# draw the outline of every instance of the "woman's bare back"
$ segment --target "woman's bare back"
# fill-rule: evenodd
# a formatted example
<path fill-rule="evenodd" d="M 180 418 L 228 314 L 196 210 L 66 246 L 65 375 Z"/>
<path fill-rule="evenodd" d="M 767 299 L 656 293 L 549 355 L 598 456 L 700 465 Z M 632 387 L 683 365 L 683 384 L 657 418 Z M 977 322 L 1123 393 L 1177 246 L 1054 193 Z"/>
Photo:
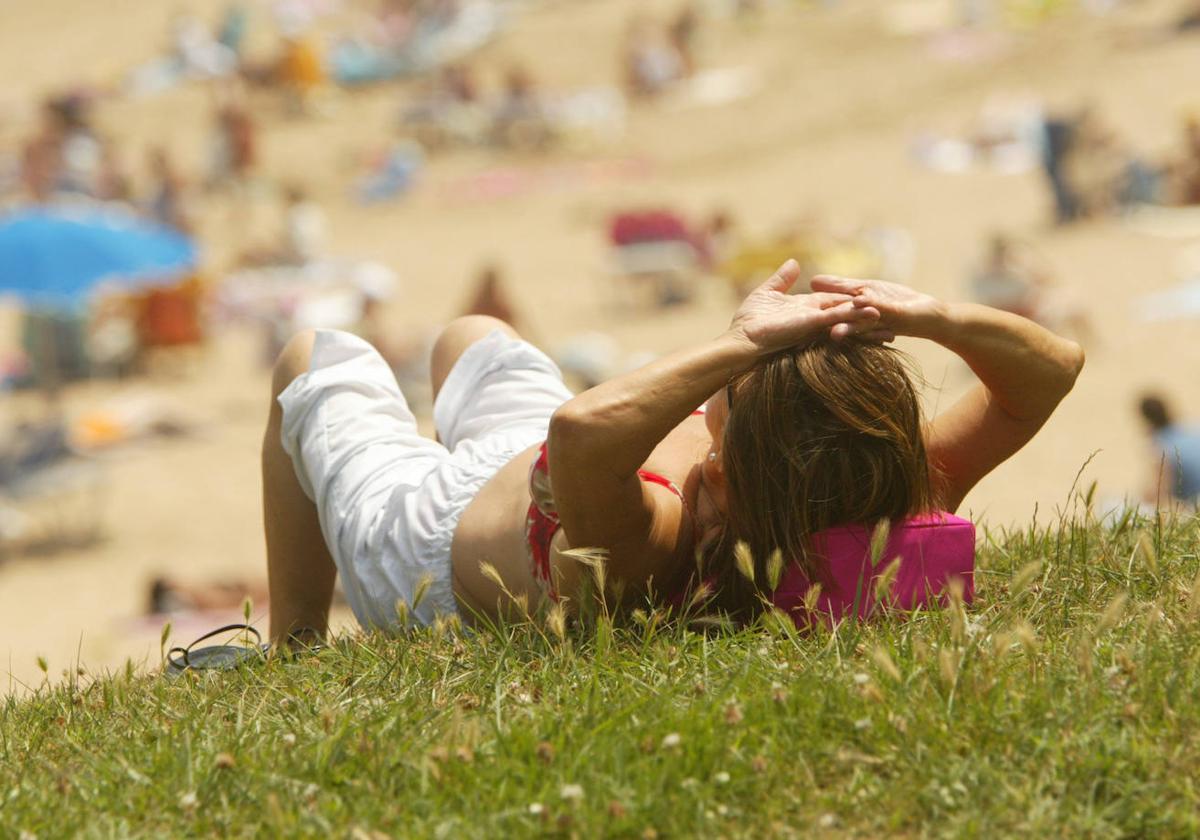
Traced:
<path fill-rule="evenodd" d="M 454 590 L 468 620 L 471 614 L 493 615 L 511 601 L 492 578 L 482 572 L 482 564 L 486 562 L 496 570 L 511 596 L 525 599 L 533 610 L 545 593 L 533 573 L 525 530 L 526 518 L 530 504 L 529 473 L 539 451 L 536 446 L 521 452 L 487 482 L 463 513 L 456 530 L 451 550 Z M 663 476 L 682 489 L 688 510 L 697 510 L 698 481 L 694 471 L 697 462 L 712 444 L 702 415 L 687 419 L 662 440 L 645 463 L 645 469 Z M 575 562 L 561 556 L 561 551 L 569 547 L 565 533 L 560 530 L 555 536 L 552 546 L 552 563 L 561 582 L 560 591 L 569 595 L 578 576 Z M 651 491 L 662 496 L 662 504 L 679 504 L 678 498 L 667 489 L 651 485 Z M 680 551 L 681 562 L 690 556 L 691 551 Z"/>

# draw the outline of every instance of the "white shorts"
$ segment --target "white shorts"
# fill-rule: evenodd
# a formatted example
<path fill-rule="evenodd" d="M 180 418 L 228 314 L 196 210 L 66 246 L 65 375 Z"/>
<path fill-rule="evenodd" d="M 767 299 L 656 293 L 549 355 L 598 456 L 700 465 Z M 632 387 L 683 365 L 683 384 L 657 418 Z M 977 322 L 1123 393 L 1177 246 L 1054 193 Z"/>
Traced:
<path fill-rule="evenodd" d="M 428 625 L 438 616 L 458 613 L 452 585 L 451 544 L 460 515 L 484 484 L 517 454 L 545 439 L 551 414 L 571 396 L 555 363 L 534 346 L 497 330 L 468 347 L 455 364 L 436 399 L 432 415 L 441 444 L 420 435 L 416 421 L 386 362 L 368 343 L 348 333 L 320 329 L 316 335 L 309 371 L 295 379 L 278 398 L 283 411 L 282 446 L 292 459 L 301 486 L 316 505 L 325 542 L 335 562 L 349 604 L 363 628 L 396 627 L 398 601 L 405 601 L 415 622 Z M 424 578 L 429 580 L 427 592 L 414 610 L 412 597 Z"/>

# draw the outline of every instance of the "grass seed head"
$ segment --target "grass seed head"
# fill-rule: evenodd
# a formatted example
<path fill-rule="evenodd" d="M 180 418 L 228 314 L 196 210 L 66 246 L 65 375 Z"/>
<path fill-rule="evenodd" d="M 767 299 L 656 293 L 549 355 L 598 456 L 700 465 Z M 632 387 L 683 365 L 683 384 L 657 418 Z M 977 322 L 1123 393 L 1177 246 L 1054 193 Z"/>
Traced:
<path fill-rule="evenodd" d="M 755 579 L 755 571 L 753 557 L 749 546 L 746 542 L 739 540 L 735 545 L 734 552 L 735 564 L 738 571 L 749 583 L 754 583 Z"/>
<path fill-rule="evenodd" d="M 875 580 L 874 594 L 877 602 L 884 604 L 891 603 L 894 599 L 893 586 L 901 564 L 901 559 L 898 555 L 887 564 Z"/>
<path fill-rule="evenodd" d="M 916 661 L 921 664 L 927 663 L 932 655 L 932 651 L 928 643 L 924 638 L 916 637 L 912 642 L 913 655 Z"/>
<path fill-rule="evenodd" d="M 1096 630 L 1097 636 L 1117 626 L 1125 614 L 1128 596 L 1125 592 L 1120 592 L 1110 601 L 1098 620 Z"/>
<path fill-rule="evenodd" d="M 429 574 L 423 574 L 419 580 L 413 594 L 412 603 L 412 610 L 417 610 L 427 594 L 433 583 L 433 577 Z"/>
<path fill-rule="evenodd" d="M 731 701 L 725 706 L 724 713 L 724 719 L 727 725 L 733 726 L 739 724 L 743 719 L 743 714 L 739 704 L 735 701 Z"/>
<path fill-rule="evenodd" d="M 214 768 L 220 770 L 226 770 L 234 768 L 236 764 L 234 756 L 227 752 L 218 753 L 214 760 Z"/>
<path fill-rule="evenodd" d="M 1031 625 L 1027 622 L 1022 620 L 1017 622 L 1014 626 L 1012 632 L 1022 647 L 1027 656 L 1033 657 L 1037 654 L 1040 648 L 1040 644 L 1036 633 Z"/>
<path fill-rule="evenodd" d="M 529 605 L 528 595 L 523 592 L 511 598 L 521 615 L 527 618 L 531 617 Z"/>
<path fill-rule="evenodd" d="M 1015 597 L 1020 594 L 1037 578 L 1041 575 L 1043 565 L 1041 561 L 1033 561 L 1026 564 L 1019 569 L 1013 577 L 1010 585 L 1009 592 L 1010 597 Z"/>
<path fill-rule="evenodd" d="M 877 645 L 871 652 L 871 659 L 881 671 L 894 681 L 899 682 L 902 680 L 902 674 L 887 650 Z"/>
<path fill-rule="evenodd" d="M 1011 634 L 1007 632 L 995 633 L 992 639 L 992 656 L 998 660 L 1002 659 L 1008 652 L 1013 642 L 1013 638 Z"/>
<path fill-rule="evenodd" d="M 870 558 L 872 567 L 877 566 L 882 558 L 890 536 L 890 520 L 886 518 L 881 518 L 874 529 L 872 533 L 870 544 Z"/>
<path fill-rule="evenodd" d="M 782 553 L 780 549 L 776 548 L 769 556 L 766 570 L 768 582 L 771 591 L 777 590 L 782 575 L 784 563 Z"/>
<path fill-rule="evenodd" d="M 958 660 L 956 654 L 948 648 L 941 648 L 938 653 L 938 658 L 939 674 L 944 686 L 948 689 L 954 686 L 957 679 L 958 673 Z"/>
<path fill-rule="evenodd" d="M 1200 616 L 1200 573 L 1198 573 L 1191 585 L 1188 598 L 1187 617 L 1190 621 Z"/>
<path fill-rule="evenodd" d="M 688 602 L 688 610 L 690 611 L 695 609 L 707 602 L 713 593 L 713 588 L 711 584 L 705 581 L 695 588 Z"/>
<path fill-rule="evenodd" d="M 1154 546 L 1154 542 L 1149 532 L 1143 529 L 1139 534 L 1134 553 L 1136 559 L 1152 573 L 1157 573 L 1158 569 L 1158 554 Z"/>
<path fill-rule="evenodd" d="M 494 583 L 502 589 L 507 589 L 498 571 L 494 565 L 487 561 L 480 561 L 479 566 L 481 575 Z"/>
<path fill-rule="evenodd" d="M 809 586 L 803 598 L 803 603 L 805 611 L 809 613 L 815 613 L 822 593 L 822 586 L 818 581 Z"/>
<path fill-rule="evenodd" d="M 566 635 L 566 616 L 565 609 L 561 602 L 556 602 L 548 612 L 546 622 L 548 627 L 551 632 L 560 642 L 564 640 Z"/>
<path fill-rule="evenodd" d="M 1094 640 L 1090 633 L 1084 632 L 1081 633 L 1076 646 L 1076 654 L 1077 664 L 1081 675 L 1085 678 L 1091 678 L 1094 667 Z"/>

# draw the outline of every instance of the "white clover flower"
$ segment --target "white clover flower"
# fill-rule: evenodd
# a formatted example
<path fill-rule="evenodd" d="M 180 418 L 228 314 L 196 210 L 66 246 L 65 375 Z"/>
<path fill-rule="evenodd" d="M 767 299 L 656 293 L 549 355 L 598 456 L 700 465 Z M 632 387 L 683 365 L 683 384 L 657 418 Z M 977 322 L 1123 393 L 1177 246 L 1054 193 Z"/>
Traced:
<path fill-rule="evenodd" d="M 181 809 L 188 811 L 195 809 L 198 804 L 198 799 L 195 792 L 189 791 L 180 797 L 178 804 Z"/>
<path fill-rule="evenodd" d="M 560 790 L 560 795 L 563 800 L 574 801 L 582 799 L 584 795 L 583 786 L 576 784 L 565 784 Z"/>
<path fill-rule="evenodd" d="M 727 784 L 731 778 L 729 772 L 721 771 L 715 774 L 714 779 L 715 783 L 722 785 Z"/>
<path fill-rule="evenodd" d="M 538 802 L 533 802 L 528 807 L 528 813 L 534 816 L 540 816 L 544 811 L 544 806 Z"/>
<path fill-rule="evenodd" d="M 673 732 L 668 734 L 662 739 L 661 746 L 668 749 L 679 747 L 682 739 L 680 734 L 676 732 Z"/>
<path fill-rule="evenodd" d="M 870 728 L 872 724 L 870 718 L 862 718 L 854 721 L 854 726 L 856 730 L 864 730 Z"/>
<path fill-rule="evenodd" d="M 870 677 L 867 673 L 859 672 L 853 675 L 853 680 L 856 685 L 865 685 L 870 681 Z"/>

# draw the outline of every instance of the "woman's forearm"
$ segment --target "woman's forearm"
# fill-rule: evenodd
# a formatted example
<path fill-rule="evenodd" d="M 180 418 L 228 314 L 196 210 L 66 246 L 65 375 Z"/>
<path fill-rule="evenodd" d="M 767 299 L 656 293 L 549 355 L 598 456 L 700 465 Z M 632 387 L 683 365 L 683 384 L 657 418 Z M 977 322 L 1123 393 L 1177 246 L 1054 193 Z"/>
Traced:
<path fill-rule="evenodd" d="M 586 391 L 561 406 L 550 421 L 549 442 L 552 474 L 560 469 L 602 468 L 618 476 L 632 475 L 640 468 L 658 443 L 693 411 L 734 376 L 750 367 L 759 356 L 755 346 L 731 330 L 704 344 L 678 351 L 635 371 L 612 379 Z"/>
<path fill-rule="evenodd" d="M 1077 343 L 1061 337 L 1022 317 L 981 305 L 966 303 L 953 303 L 943 305 L 940 317 L 929 319 L 917 334 L 941 344 L 962 358 L 972 369 L 1003 411 L 1017 420 L 1043 421 L 1072 388 L 1084 361 L 1084 352 Z"/>

